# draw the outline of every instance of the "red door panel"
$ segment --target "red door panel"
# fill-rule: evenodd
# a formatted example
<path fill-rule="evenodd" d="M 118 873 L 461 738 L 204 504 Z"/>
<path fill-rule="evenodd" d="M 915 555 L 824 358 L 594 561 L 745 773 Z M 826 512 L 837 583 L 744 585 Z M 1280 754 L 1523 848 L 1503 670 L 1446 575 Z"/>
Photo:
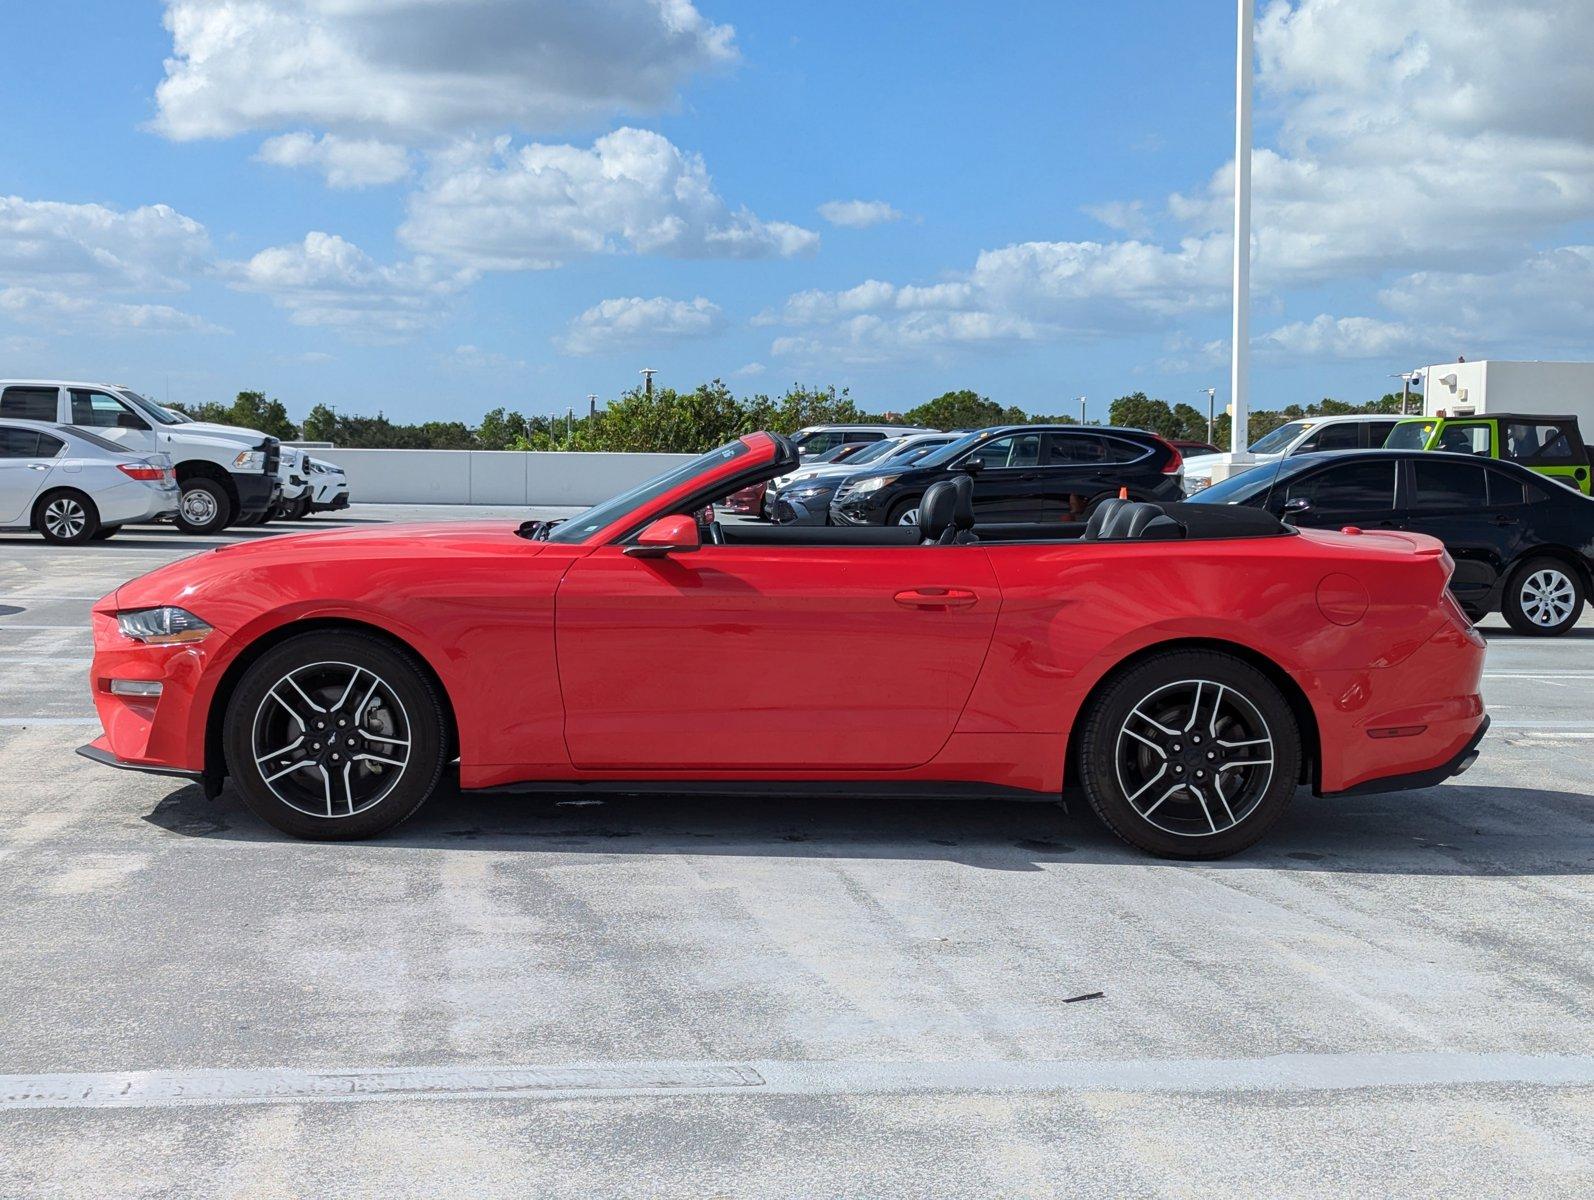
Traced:
<path fill-rule="evenodd" d="M 979 547 L 825 548 L 714 546 L 662 558 L 627 558 L 618 547 L 604 547 L 571 566 L 556 597 L 557 658 L 566 712 L 566 741 L 573 763 L 586 769 L 781 770 L 833 775 L 835 770 L 905 768 L 931 760 L 948 738 L 983 663 L 1001 600 L 987 555 Z"/>

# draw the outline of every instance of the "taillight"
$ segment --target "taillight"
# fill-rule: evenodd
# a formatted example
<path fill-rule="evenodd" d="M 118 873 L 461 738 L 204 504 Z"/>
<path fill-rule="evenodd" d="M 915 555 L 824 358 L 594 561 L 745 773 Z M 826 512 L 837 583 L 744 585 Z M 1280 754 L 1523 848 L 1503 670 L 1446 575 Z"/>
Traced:
<path fill-rule="evenodd" d="M 1178 474 L 1182 471 L 1183 459 L 1181 452 L 1173 443 L 1158 436 L 1157 440 L 1167 448 L 1170 457 L 1161 470 L 1162 474 L 1173 475 Z"/>
<path fill-rule="evenodd" d="M 132 479 L 145 482 L 158 482 L 165 481 L 170 473 L 168 469 L 146 463 L 130 464 L 119 464 L 117 466 L 119 470 Z"/>

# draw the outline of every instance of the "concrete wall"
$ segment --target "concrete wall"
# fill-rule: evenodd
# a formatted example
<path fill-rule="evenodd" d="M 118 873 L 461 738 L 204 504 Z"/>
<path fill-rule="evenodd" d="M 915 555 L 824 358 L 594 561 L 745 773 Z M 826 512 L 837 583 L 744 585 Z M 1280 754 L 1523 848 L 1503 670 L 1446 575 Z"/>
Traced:
<path fill-rule="evenodd" d="M 1594 363 L 1533 361 L 1482 360 L 1477 362 L 1442 364 L 1425 368 L 1424 415 L 1432 416 L 1441 411 L 1453 415 L 1520 412 L 1550 415 L 1576 415 L 1586 439 L 1594 425 Z M 1444 381 L 1453 377 L 1453 384 Z"/>
<path fill-rule="evenodd" d="M 332 449 L 314 449 L 311 456 L 340 465 L 348 474 L 354 502 L 584 506 L 602 501 L 694 456 L 673 454 Z"/>

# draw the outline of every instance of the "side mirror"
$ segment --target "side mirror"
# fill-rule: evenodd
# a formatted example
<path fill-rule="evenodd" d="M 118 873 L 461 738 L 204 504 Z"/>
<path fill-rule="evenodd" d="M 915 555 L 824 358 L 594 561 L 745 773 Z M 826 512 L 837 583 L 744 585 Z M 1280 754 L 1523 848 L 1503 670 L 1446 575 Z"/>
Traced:
<path fill-rule="evenodd" d="M 689 515 L 677 515 L 658 518 L 642 530 L 634 544 L 625 548 L 624 554 L 631 557 L 663 557 L 671 554 L 695 551 L 701 548 L 701 536 L 698 524 L 694 517 Z"/>
<path fill-rule="evenodd" d="M 977 457 L 970 457 L 958 464 L 958 468 L 972 475 L 982 472 L 985 468 L 984 460 Z"/>
<path fill-rule="evenodd" d="M 117 413 L 116 425 L 118 428 L 140 430 L 149 428 L 139 417 L 134 414 L 126 412 Z"/>
<path fill-rule="evenodd" d="M 1295 497 L 1287 500 L 1283 506 L 1283 510 L 1281 520 L 1287 523 L 1293 517 L 1297 517 L 1312 510 L 1311 501 L 1305 497 Z"/>

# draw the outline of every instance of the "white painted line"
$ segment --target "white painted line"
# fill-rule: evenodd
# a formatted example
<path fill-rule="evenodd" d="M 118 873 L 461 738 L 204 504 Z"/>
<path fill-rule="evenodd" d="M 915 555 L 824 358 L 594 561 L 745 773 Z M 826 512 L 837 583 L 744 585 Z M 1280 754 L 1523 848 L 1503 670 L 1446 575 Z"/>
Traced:
<path fill-rule="evenodd" d="M 68 601 L 97 601 L 114 589 L 95 595 L 10 594 L 0 594 L 0 602 L 45 602 Z"/>
<path fill-rule="evenodd" d="M 50 666 L 83 667 L 90 666 L 92 657 L 29 656 L 0 655 L 0 666 Z"/>
<path fill-rule="evenodd" d="M 1491 722 L 1490 734 L 1502 732 L 1542 734 L 1546 736 L 1555 736 L 1572 732 L 1587 732 L 1594 733 L 1594 721 L 1586 720 L 1560 721 L 1552 720 L 1542 720 L 1531 722 Z"/>
<path fill-rule="evenodd" d="M 1485 672 L 1481 678 L 1488 679 L 1515 679 L 1538 680 L 1571 679 L 1576 680 L 1594 680 L 1594 672 Z"/>
<path fill-rule="evenodd" d="M 773 1061 L 584 1063 L 544 1067 L 202 1070 L 0 1075 L 0 1109 L 140 1107 L 207 1104 L 267 1104 L 429 1099 L 612 1097 L 713 1093 L 732 1095 L 851 1095 L 875 1093 L 1100 1091 L 1182 1093 L 1335 1091 L 1373 1087 L 1442 1087 L 1489 1085 L 1594 1086 L 1594 1055 L 1469 1054 L 1436 1052 L 1404 1054 L 1303 1054 L 1247 1059 L 876 1062 Z"/>
<path fill-rule="evenodd" d="M 83 623 L 71 624 L 10 624 L 0 617 L 0 633 L 11 631 L 27 631 L 31 632 L 50 631 L 71 631 L 86 634 L 92 634 L 91 626 Z"/>
<path fill-rule="evenodd" d="M 28 728 L 38 726 L 97 726 L 101 723 L 96 715 L 85 717 L 0 717 L 0 728 Z"/>

